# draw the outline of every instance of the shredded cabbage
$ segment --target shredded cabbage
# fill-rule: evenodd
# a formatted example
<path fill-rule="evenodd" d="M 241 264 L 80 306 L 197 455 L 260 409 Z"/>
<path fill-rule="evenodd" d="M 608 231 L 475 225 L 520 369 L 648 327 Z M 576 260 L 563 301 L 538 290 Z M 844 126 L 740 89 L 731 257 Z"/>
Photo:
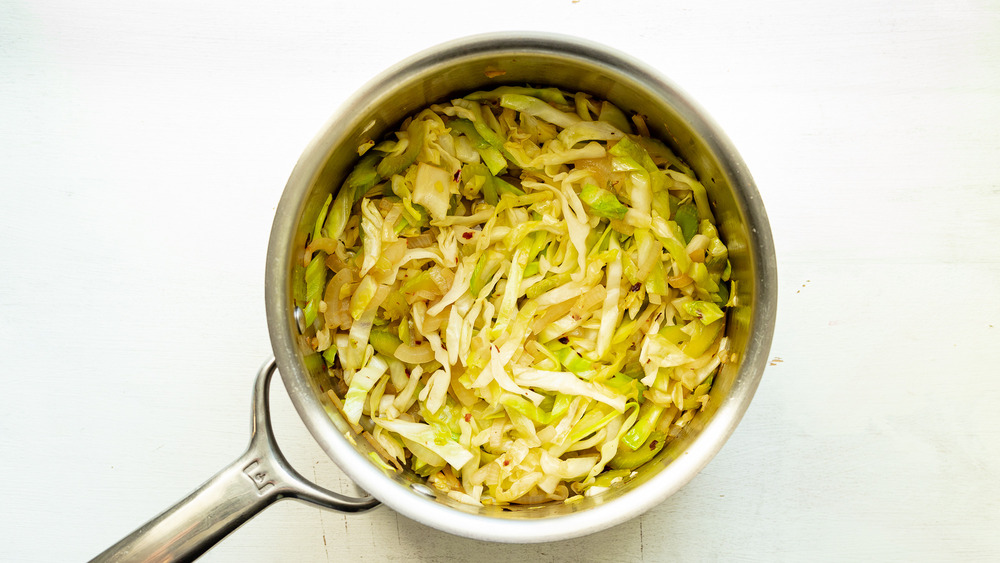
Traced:
<path fill-rule="evenodd" d="M 707 404 L 714 375 L 726 360 L 725 311 L 736 302 L 727 249 L 716 228 L 705 188 L 665 144 L 648 136 L 645 121 L 608 102 L 555 89 L 507 86 L 434 105 L 413 115 L 386 141 L 365 144 L 363 155 L 338 192 L 323 203 L 304 251 L 297 304 L 304 309 L 309 343 L 325 363 L 334 382 L 331 399 L 355 430 L 366 434 L 379 466 L 388 471 L 406 467 L 462 503 L 487 504 L 558 502 L 596 492 L 630 477 L 630 471 L 649 461 Z"/>

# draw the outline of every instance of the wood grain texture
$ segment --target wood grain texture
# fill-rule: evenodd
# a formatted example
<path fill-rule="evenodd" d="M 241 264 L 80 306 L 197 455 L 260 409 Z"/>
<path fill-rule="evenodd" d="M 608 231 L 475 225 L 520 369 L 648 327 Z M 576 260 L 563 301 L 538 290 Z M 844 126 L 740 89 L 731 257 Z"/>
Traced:
<path fill-rule="evenodd" d="M 580 540 L 528 546 L 484 543 L 448 536 L 383 509 L 350 517 L 286 500 L 269 509 L 206 554 L 204 561 L 633 561 L 774 560 L 985 561 L 1000 559 L 1000 388 L 995 359 L 1000 339 L 1000 8 L 996 1 L 784 2 L 562 1 L 491 4 L 406 2 L 11 2 L 0 3 L 0 347 L 5 387 L 0 396 L 0 471 L 8 485 L 0 513 L 5 561 L 86 560 L 193 489 L 244 450 L 248 433 L 252 375 L 269 353 L 262 284 L 269 227 L 283 185 L 304 146 L 344 99 L 379 71 L 422 48 L 466 34 L 511 29 L 534 29 L 589 37 L 642 59 L 689 91 L 725 129 L 745 158 L 767 206 L 778 252 L 780 297 L 772 359 L 750 411 L 720 454 L 683 490 L 640 518 Z M 307 434 L 278 382 L 273 411 L 280 444 L 301 472 L 336 490 L 352 486 Z"/>

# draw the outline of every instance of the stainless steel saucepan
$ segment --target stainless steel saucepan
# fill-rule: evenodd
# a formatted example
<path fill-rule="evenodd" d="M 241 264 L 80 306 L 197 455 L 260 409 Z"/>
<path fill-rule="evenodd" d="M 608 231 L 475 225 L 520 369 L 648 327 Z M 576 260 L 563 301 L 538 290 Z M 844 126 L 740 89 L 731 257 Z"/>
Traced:
<path fill-rule="evenodd" d="M 523 34 L 483 35 L 450 42 L 421 53 L 384 72 L 353 95 L 306 149 L 292 172 L 277 209 L 268 247 L 265 286 L 267 319 L 275 359 L 263 365 L 254 390 L 252 438 L 248 451 L 186 498 L 97 557 L 98 561 L 179 561 L 193 559 L 272 502 L 293 497 L 335 510 L 358 513 L 383 503 L 407 517 L 450 533 L 480 540 L 527 543 L 566 539 L 596 532 L 642 514 L 682 487 L 719 451 L 747 409 L 765 367 L 775 322 L 777 273 L 771 230 L 758 191 L 743 161 L 726 136 L 687 95 L 638 61 L 586 40 L 555 35 Z M 292 295 L 293 269 L 301 260 L 305 240 L 327 196 L 338 188 L 357 157 L 357 146 L 370 139 L 378 139 L 411 113 L 440 100 L 506 84 L 557 86 L 570 91 L 584 91 L 645 116 L 652 134 L 669 144 L 694 169 L 706 187 L 729 251 L 737 292 L 727 329 L 731 360 L 717 374 L 707 409 L 695 417 L 682 434 L 629 481 L 578 502 L 508 508 L 467 506 L 438 493 L 415 474 L 393 474 L 370 462 L 366 440 L 357 439 L 324 393 L 331 385 L 300 331 Z M 268 384 L 277 369 L 297 411 L 316 440 L 339 467 L 372 497 L 352 498 L 328 491 L 306 480 L 287 464 L 274 442 L 268 417 Z"/>

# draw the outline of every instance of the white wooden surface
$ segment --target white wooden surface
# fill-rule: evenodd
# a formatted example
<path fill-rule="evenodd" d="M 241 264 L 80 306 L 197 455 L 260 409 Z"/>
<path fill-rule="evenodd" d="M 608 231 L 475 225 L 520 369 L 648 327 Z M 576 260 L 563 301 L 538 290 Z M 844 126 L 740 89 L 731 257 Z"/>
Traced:
<path fill-rule="evenodd" d="M 998 560 L 1000 548 L 1000 368 L 1000 4 L 995 1 L 793 2 L 560 1 L 450 2 L 70 2 L 2 0 L 0 4 L 0 402 L 0 559 L 11 561 L 85 561 L 181 497 L 242 452 L 247 440 L 251 378 L 269 353 L 262 294 L 265 251 L 274 207 L 300 151 L 343 99 L 380 70 L 418 50 L 461 35 L 505 29 L 539 29 L 590 37 L 645 60 L 693 94 L 729 133 L 755 175 L 772 222 L 780 273 L 780 304 L 771 365 L 742 424 L 716 459 L 682 491 L 641 518 L 582 540 L 531 546 L 484 544 L 442 534 L 383 509 L 350 518 L 289 501 L 278 503 L 208 553 L 205 561 L 401 561 Z M 349 486 L 305 431 L 278 383 L 273 407 L 280 443 L 302 472 L 335 489 Z"/>

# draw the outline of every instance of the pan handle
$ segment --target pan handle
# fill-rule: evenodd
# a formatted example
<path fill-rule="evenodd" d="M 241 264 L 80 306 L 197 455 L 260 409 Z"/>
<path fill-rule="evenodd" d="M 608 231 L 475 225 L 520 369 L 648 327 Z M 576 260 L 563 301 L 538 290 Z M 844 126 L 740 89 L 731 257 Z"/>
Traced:
<path fill-rule="evenodd" d="M 96 557 L 93 562 L 145 561 L 156 562 L 193 561 L 227 535 L 275 501 L 285 498 L 296 498 L 325 508 L 346 512 L 361 512 L 378 506 L 379 501 L 370 496 L 358 498 L 344 496 L 313 484 L 293 469 L 279 449 L 274 437 L 269 414 L 269 384 L 277 364 L 272 357 L 258 372 L 253 394 L 251 440 L 246 452 L 188 496 Z"/>

